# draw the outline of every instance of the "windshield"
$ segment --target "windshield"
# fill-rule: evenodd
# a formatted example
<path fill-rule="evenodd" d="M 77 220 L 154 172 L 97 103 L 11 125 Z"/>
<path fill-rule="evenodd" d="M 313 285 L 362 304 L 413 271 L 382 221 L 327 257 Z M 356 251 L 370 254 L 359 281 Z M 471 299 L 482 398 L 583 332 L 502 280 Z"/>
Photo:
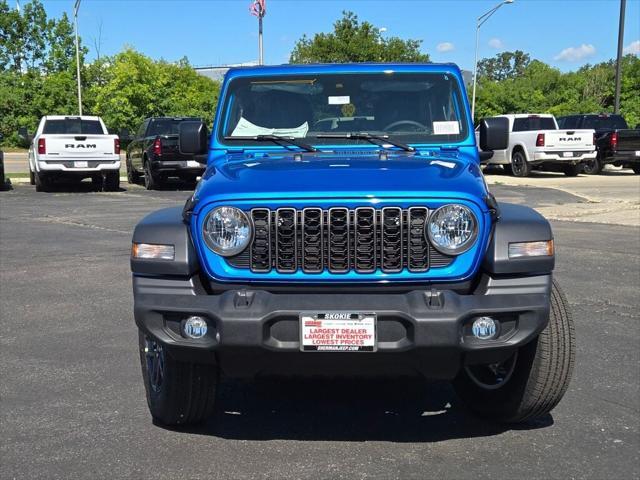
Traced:
<path fill-rule="evenodd" d="M 103 134 L 105 133 L 100 122 L 96 120 L 87 120 L 76 118 L 68 118 L 64 119 L 46 120 L 43 130 L 43 134 Z"/>
<path fill-rule="evenodd" d="M 454 76 L 442 73 L 377 73 L 373 74 L 331 74 L 237 78 L 230 83 L 222 116 L 224 120 L 218 139 L 221 143 L 234 144 L 233 140 L 224 137 L 245 137 L 242 143 L 254 144 L 246 136 L 277 135 L 299 138 L 311 144 L 370 143 L 363 139 L 339 138 L 349 134 L 365 132 L 376 135 L 388 135 L 390 139 L 407 143 L 438 144 L 459 142 L 467 138 L 467 117 L 459 86 Z M 328 134 L 333 138 L 318 138 Z"/>

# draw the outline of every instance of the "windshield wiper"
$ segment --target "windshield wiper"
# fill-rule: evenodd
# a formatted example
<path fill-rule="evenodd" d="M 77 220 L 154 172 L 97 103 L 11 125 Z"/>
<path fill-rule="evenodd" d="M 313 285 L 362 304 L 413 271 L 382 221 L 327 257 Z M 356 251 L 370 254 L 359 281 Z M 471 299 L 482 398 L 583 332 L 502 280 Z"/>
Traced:
<path fill-rule="evenodd" d="M 415 148 L 406 144 L 389 139 L 389 135 L 379 135 L 362 132 L 357 133 L 333 134 L 321 134 L 317 135 L 317 138 L 333 139 L 343 139 L 366 140 L 379 146 L 384 147 L 388 144 L 399 148 L 406 151 L 412 152 L 416 150 Z"/>
<path fill-rule="evenodd" d="M 249 136 L 225 136 L 224 140 L 254 141 L 270 141 L 283 146 L 293 145 L 309 152 L 315 152 L 319 151 L 315 147 L 299 141 L 293 137 L 288 137 L 270 134 L 259 134 L 261 135 Z"/>

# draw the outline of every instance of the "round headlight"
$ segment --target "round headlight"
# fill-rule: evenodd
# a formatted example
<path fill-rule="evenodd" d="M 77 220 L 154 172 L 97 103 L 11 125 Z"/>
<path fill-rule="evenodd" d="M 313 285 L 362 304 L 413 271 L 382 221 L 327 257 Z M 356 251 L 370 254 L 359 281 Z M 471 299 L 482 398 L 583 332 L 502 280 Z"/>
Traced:
<path fill-rule="evenodd" d="M 429 239 L 435 248 L 443 254 L 452 255 L 457 255 L 463 253 L 473 246 L 477 235 L 477 221 L 475 216 L 469 208 L 463 205 L 455 204 L 445 205 L 435 210 L 430 216 L 427 226 L 427 234 Z"/>
<path fill-rule="evenodd" d="M 247 215 L 241 210 L 234 207 L 224 206 L 213 209 L 206 217 L 203 228 L 203 234 L 206 245 L 217 254 L 228 257 L 235 255 L 243 251 L 250 244 L 252 233 L 251 223 Z"/>

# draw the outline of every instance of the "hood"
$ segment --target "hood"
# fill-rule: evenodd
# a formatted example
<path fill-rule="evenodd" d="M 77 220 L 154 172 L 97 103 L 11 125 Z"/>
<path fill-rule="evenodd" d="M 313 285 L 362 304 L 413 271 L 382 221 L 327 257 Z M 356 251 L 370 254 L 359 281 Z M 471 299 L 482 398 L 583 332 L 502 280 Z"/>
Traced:
<path fill-rule="evenodd" d="M 475 202 L 485 209 L 484 200 L 487 192 L 480 168 L 471 155 L 456 154 L 416 153 L 390 153 L 387 159 L 381 159 L 378 153 L 355 152 L 351 154 L 342 153 L 292 154 L 227 154 L 225 158 L 211 164 L 195 192 L 196 209 L 211 201 L 241 199 L 312 198 L 386 198 L 430 197 L 439 198 L 465 198 Z"/>

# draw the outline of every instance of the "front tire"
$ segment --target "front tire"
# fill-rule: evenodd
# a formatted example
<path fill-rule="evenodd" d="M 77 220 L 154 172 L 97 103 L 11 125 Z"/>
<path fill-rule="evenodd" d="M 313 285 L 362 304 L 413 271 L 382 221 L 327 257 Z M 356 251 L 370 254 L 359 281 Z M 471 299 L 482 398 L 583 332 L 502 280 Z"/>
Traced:
<path fill-rule="evenodd" d="M 139 173 L 135 171 L 131 163 L 129 158 L 127 158 L 126 163 L 127 176 L 127 180 L 129 184 L 138 184 L 139 182 L 140 177 Z"/>
<path fill-rule="evenodd" d="M 454 387 L 458 395 L 469 408 L 480 416 L 508 423 L 518 423 L 542 416 L 550 412 L 560 401 L 568 388 L 575 362 L 575 337 L 574 326 L 566 298 L 558 285 L 554 281 L 551 294 L 549 323 L 537 338 L 520 348 L 508 359 L 498 366 L 492 365 L 480 366 L 465 366 L 454 380 Z M 495 373 L 495 378 L 491 377 L 491 372 Z"/>
<path fill-rule="evenodd" d="M 139 331 L 139 345 L 141 366 L 147 401 L 150 412 L 155 421 L 166 426 L 196 424 L 207 419 L 213 412 L 218 375 L 217 368 L 213 365 L 180 362 L 176 360 L 157 343 Z"/>
<path fill-rule="evenodd" d="M 522 150 L 517 150 L 513 152 L 511 166 L 512 174 L 517 177 L 528 177 L 531 172 L 531 166 L 527 160 L 525 155 Z"/>

